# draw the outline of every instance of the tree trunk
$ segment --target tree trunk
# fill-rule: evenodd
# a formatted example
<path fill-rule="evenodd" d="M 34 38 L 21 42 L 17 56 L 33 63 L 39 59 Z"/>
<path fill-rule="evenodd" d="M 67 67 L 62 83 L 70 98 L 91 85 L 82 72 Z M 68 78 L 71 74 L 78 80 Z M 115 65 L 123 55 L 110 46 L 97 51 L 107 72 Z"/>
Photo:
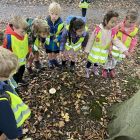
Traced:
<path fill-rule="evenodd" d="M 110 138 L 109 140 L 113 140 L 118 136 L 127 136 L 132 138 L 136 140 L 140 140 L 140 89 L 133 97 L 126 101 L 122 103 L 111 108 L 110 115 L 112 117 L 112 121 L 109 123 L 108 127 Z M 118 138 L 117 140 L 119 140 Z"/>

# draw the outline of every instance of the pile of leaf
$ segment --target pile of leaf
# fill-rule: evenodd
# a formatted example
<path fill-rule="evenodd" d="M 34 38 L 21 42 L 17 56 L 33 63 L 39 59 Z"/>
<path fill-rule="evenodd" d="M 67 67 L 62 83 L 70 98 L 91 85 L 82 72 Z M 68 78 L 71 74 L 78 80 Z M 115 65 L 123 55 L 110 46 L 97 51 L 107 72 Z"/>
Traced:
<path fill-rule="evenodd" d="M 34 75 L 29 75 L 26 72 L 26 76 L 30 83 L 28 87 L 20 87 L 20 95 L 25 102 L 30 106 L 32 113 L 31 118 L 26 122 L 24 130 L 24 138 L 31 137 L 35 140 L 94 140 L 102 140 L 108 137 L 106 128 L 110 118 L 108 118 L 107 113 L 107 109 L 114 104 L 122 102 L 127 99 L 131 97 L 140 87 L 140 48 L 137 48 L 136 52 L 133 56 L 133 58 L 129 58 L 124 61 L 118 65 L 116 72 L 117 72 L 116 78 L 112 79 L 104 79 L 100 76 L 94 76 L 91 68 L 91 76 L 89 79 L 85 78 L 85 69 L 86 61 L 83 55 L 79 56 L 79 61 L 77 64 L 75 72 L 70 72 L 68 68 L 63 71 L 60 69 L 49 69 L 47 66 L 47 59 L 46 54 L 42 51 L 42 56 L 45 68 L 45 70 L 39 72 Z"/>

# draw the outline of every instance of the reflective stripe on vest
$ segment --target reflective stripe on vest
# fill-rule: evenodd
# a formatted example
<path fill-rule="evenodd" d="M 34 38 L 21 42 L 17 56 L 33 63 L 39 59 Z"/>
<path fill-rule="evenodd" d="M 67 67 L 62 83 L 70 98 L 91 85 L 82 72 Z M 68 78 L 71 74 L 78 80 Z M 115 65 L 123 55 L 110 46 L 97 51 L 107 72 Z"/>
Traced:
<path fill-rule="evenodd" d="M 34 51 L 38 51 L 40 46 L 41 46 L 41 41 L 39 41 L 38 37 L 37 37 L 34 44 L 33 49 Z"/>
<path fill-rule="evenodd" d="M 16 82 L 13 78 L 14 77 L 10 78 L 8 81 L 8 84 L 11 86 L 14 91 L 15 94 L 17 94 L 15 90 L 18 86 Z"/>
<path fill-rule="evenodd" d="M 132 40 L 135 35 L 137 34 L 138 30 L 138 29 L 136 26 L 133 31 L 128 34 L 128 35 L 124 33 L 121 31 L 120 30 L 117 34 L 117 38 L 122 41 L 125 46 L 129 49 L 129 48 L 131 45 Z M 114 57 L 119 60 L 123 60 L 121 59 L 125 58 L 125 55 L 121 53 L 121 51 L 115 46 L 113 46 L 112 53 L 113 57 Z"/>
<path fill-rule="evenodd" d="M 65 44 L 65 48 L 68 52 L 70 49 L 73 49 L 75 52 L 81 49 L 81 45 L 84 40 L 84 37 L 81 37 L 78 41 L 78 42 L 74 44 L 74 43 L 71 42 L 71 45 L 69 45 L 69 39 L 67 39 L 67 43 Z"/>
<path fill-rule="evenodd" d="M 38 51 L 39 47 L 40 47 L 41 43 L 37 37 L 34 43 L 33 49 L 34 51 Z"/>
<path fill-rule="evenodd" d="M 56 36 L 58 36 L 61 32 L 64 27 L 64 23 L 60 23 L 62 24 L 59 24 L 57 29 Z"/>
<path fill-rule="evenodd" d="M 16 36 L 11 35 L 11 41 L 12 49 L 13 53 L 17 56 L 19 60 L 19 64 L 20 66 L 25 64 L 26 62 L 26 57 L 29 51 L 28 44 L 28 38 L 27 34 L 26 34 L 23 40 L 20 40 L 15 37 Z"/>
<path fill-rule="evenodd" d="M 47 45 L 49 45 L 50 41 L 50 36 L 47 36 L 45 43 Z"/>
<path fill-rule="evenodd" d="M 8 102 L 8 99 L 6 98 L 0 98 L 0 101 L 7 100 Z"/>
<path fill-rule="evenodd" d="M 120 39 L 127 48 L 129 48 L 131 44 L 132 38 L 137 34 L 138 30 L 138 29 L 136 26 L 133 31 L 128 34 L 128 35 L 124 33 L 121 31 L 120 30 L 117 34 L 118 39 Z"/>
<path fill-rule="evenodd" d="M 122 58 L 125 58 L 125 55 L 121 53 L 120 53 L 119 49 L 115 46 L 113 46 L 112 55 L 113 57 L 119 60 L 122 60 Z"/>
<path fill-rule="evenodd" d="M 86 10 L 89 6 L 89 3 L 85 2 L 80 2 L 79 5 L 80 8 L 86 8 Z"/>
<path fill-rule="evenodd" d="M 65 45 L 65 49 L 68 50 L 73 49 L 75 52 L 81 49 L 81 45 L 84 40 L 84 37 L 80 37 L 80 40 L 79 38 L 78 42 L 75 43 L 75 44 L 71 42 L 71 44 L 69 43 L 69 39 L 67 39 L 67 43 Z M 69 30 L 69 25 L 68 26 L 67 24 L 66 29 Z M 88 29 L 85 25 L 85 29 L 87 32 Z M 70 44 L 70 45 L 69 46 L 69 44 Z"/>
<path fill-rule="evenodd" d="M 13 111 L 15 118 L 15 119 L 17 123 L 17 127 L 19 127 L 24 123 L 26 119 L 28 119 L 31 113 L 31 112 L 26 104 L 24 104 L 20 97 L 19 97 L 16 95 L 8 91 L 5 92 L 10 96 L 11 102 L 11 107 Z"/>
<path fill-rule="evenodd" d="M 102 46 L 102 34 L 100 30 L 98 30 L 97 34 L 94 41 L 93 46 L 88 56 L 88 60 L 92 63 L 99 63 L 103 64 L 106 63 L 107 59 L 108 59 L 108 55 L 110 44 L 110 42 L 108 45 L 104 46 Z M 97 29 L 99 28 L 95 29 L 95 32 Z M 116 37 L 114 36 L 110 35 L 113 37 Z"/>

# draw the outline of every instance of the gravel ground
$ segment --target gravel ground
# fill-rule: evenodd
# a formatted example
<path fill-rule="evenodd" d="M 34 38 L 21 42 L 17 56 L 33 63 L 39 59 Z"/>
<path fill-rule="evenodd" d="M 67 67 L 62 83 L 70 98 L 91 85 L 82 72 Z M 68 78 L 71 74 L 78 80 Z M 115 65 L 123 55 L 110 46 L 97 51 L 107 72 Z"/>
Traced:
<path fill-rule="evenodd" d="M 45 5 L 45 4 L 43 6 L 43 2 L 44 4 L 46 2 L 42 0 L 39 1 L 35 0 L 33 2 L 30 0 L 24 0 L 26 1 L 18 0 L 1 0 L 0 5 L 0 11 L 1 21 L 7 21 L 14 15 L 20 15 L 26 17 L 35 17 L 39 16 L 46 17 L 48 14 L 48 5 L 50 2 Z M 94 1 L 91 5 L 91 6 L 88 10 L 87 17 L 93 21 L 93 22 L 97 23 L 102 21 L 103 16 L 109 9 L 113 9 L 119 12 L 120 16 L 120 17 L 124 17 L 124 13 L 131 8 L 129 7 L 138 9 L 138 10 L 140 14 L 139 5 L 140 0 L 121 0 L 118 2 L 115 0 L 94 0 Z M 63 9 L 62 15 L 61 15 L 64 20 L 68 15 L 81 15 L 81 12 L 77 5 L 78 5 L 78 2 L 68 4 L 69 1 L 65 2 L 64 0 L 64 4 L 61 4 Z M 42 4 L 41 3 L 40 1 L 42 1 Z"/>

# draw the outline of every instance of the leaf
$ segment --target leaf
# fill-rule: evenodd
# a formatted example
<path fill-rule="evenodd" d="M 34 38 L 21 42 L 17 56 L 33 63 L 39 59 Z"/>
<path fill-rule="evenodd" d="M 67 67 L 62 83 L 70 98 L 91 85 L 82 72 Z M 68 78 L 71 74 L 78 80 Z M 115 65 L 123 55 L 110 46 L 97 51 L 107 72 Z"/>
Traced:
<path fill-rule="evenodd" d="M 30 131 L 32 132 L 30 133 L 36 133 L 36 128 L 37 127 L 33 126 Z"/>
<path fill-rule="evenodd" d="M 65 112 L 61 111 L 61 115 L 63 119 L 67 122 L 71 121 L 70 120 L 69 115 L 68 113 L 63 113 Z"/>
<path fill-rule="evenodd" d="M 81 94 L 79 93 L 76 94 L 78 99 L 79 98 L 81 97 Z"/>
<path fill-rule="evenodd" d="M 38 116 L 38 120 L 39 122 L 44 118 L 42 116 Z"/>
<path fill-rule="evenodd" d="M 24 130 L 23 128 L 23 134 L 25 134 L 29 131 L 26 127 Z"/>
<path fill-rule="evenodd" d="M 65 123 L 64 121 L 59 121 L 59 125 L 60 129 L 62 127 L 64 127 Z"/>

